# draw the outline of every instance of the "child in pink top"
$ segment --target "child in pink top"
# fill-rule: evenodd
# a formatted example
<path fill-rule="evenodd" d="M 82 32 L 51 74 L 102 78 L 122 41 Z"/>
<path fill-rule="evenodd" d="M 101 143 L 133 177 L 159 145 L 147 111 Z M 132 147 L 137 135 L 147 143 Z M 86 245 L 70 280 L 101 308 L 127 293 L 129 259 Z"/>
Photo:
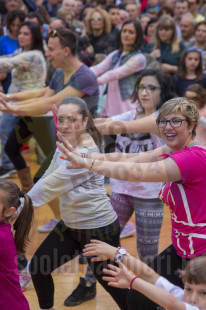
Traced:
<path fill-rule="evenodd" d="M 18 310 L 30 310 L 29 305 L 21 289 L 19 281 L 19 274 L 17 266 L 17 249 L 20 253 L 24 253 L 26 243 L 28 240 L 28 236 L 33 217 L 33 209 L 31 201 L 27 195 L 20 191 L 19 187 L 15 183 L 2 179 L 0 181 L 0 293 L 0 309 L 5 310 L 9 310 L 13 309 Z M 15 217 L 20 213 L 14 225 L 15 235 L 14 239 L 11 230 L 11 226 L 8 222 L 11 217 L 16 212 Z"/>

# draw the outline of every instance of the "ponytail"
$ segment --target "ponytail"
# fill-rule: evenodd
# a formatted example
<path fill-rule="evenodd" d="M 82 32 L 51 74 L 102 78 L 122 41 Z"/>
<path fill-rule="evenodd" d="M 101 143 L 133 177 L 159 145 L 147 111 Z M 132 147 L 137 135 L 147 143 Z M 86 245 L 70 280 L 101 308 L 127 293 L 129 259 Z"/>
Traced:
<path fill-rule="evenodd" d="M 24 204 L 20 213 L 18 217 L 13 226 L 15 231 L 14 241 L 18 252 L 24 254 L 25 252 L 26 247 L 28 244 L 30 240 L 29 239 L 29 233 L 32 225 L 34 213 L 32 202 L 30 197 L 26 194 L 24 194 L 23 201 L 24 199 Z"/>

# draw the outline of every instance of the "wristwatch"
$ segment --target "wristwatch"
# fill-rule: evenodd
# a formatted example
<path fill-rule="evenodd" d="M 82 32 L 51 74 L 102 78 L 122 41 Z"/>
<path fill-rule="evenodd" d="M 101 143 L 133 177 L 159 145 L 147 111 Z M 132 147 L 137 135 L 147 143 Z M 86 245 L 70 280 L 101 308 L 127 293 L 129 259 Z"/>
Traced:
<path fill-rule="evenodd" d="M 115 259 L 113 260 L 118 261 L 122 261 L 125 255 L 129 255 L 128 254 L 127 250 L 123 247 L 118 247 L 117 251 L 115 255 Z"/>

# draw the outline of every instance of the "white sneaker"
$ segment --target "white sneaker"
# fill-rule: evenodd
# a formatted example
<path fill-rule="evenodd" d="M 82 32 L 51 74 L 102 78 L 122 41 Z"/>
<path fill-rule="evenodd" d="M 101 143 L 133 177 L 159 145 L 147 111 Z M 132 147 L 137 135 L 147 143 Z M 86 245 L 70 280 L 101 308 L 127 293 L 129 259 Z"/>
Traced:
<path fill-rule="evenodd" d="M 19 279 L 22 291 L 25 291 L 30 283 L 32 279 L 31 280 L 31 275 L 29 271 L 29 266 L 30 262 L 28 262 L 27 266 L 21 271 L 20 271 L 19 275 Z"/>
<path fill-rule="evenodd" d="M 120 239 L 127 238 L 133 236 L 135 234 L 136 230 L 135 224 L 132 222 L 128 222 L 124 227 L 120 235 Z"/>
<path fill-rule="evenodd" d="M 50 232 L 52 231 L 59 221 L 60 220 L 55 219 L 51 219 L 48 223 L 38 227 L 37 230 L 37 231 L 41 233 Z"/>

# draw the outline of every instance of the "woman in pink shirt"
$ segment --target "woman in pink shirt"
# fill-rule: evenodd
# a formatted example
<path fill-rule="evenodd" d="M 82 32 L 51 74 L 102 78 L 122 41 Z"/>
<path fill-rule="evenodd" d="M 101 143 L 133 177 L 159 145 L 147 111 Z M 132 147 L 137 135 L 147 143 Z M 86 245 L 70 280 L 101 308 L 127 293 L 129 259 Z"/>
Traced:
<path fill-rule="evenodd" d="M 172 245 L 158 255 L 151 264 L 152 268 L 171 282 L 176 285 L 183 286 L 183 284 L 177 275 L 177 270 L 184 268 L 186 261 L 196 256 L 202 255 L 206 253 L 206 201 L 205 193 L 206 183 L 206 150 L 200 143 L 195 141 L 196 128 L 198 123 L 199 114 L 196 105 L 191 101 L 185 98 L 175 98 L 168 101 L 160 108 L 157 120 L 157 124 L 160 134 L 166 145 L 149 152 L 134 154 L 113 154 L 91 155 L 87 158 L 82 158 L 73 152 L 71 146 L 64 142 L 65 148 L 59 147 L 64 153 L 66 159 L 72 162 L 70 169 L 84 168 L 93 170 L 98 173 L 114 178 L 134 182 L 166 182 L 159 195 L 163 202 L 169 206 L 171 215 L 172 233 Z M 137 309 L 138 302 L 138 309 L 150 310 L 155 309 L 156 305 L 144 296 L 137 292 L 130 291 L 128 298 L 130 310 Z"/>

